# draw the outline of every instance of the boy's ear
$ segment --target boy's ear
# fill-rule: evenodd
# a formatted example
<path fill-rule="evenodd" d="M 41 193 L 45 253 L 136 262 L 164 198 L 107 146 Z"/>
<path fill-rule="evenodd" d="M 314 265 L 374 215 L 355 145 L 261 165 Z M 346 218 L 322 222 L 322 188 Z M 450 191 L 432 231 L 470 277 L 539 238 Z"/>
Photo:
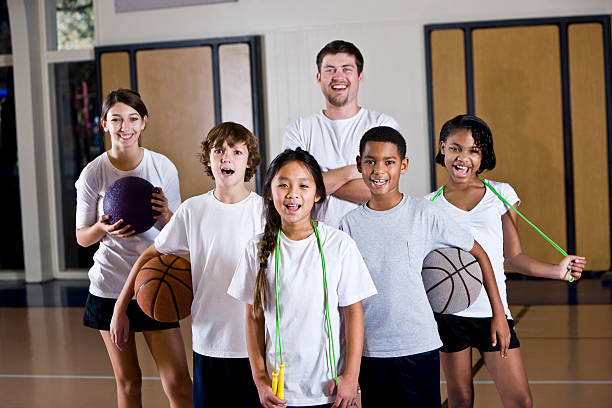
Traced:
<path fill-rule="evenodd" d="M 357 157 L 356 155 L 356 160 L 357 170 L 360 172 L 358 173 L 362 173 L 361 160 L 361 158 L 359 154 Z"/>
<path fill-rule="evenodd" d="M 406 173 L 409 162 L 409 158 L 407 157 L 405 157 L 405 158 L 401 160 L 400 174 L 404 174 Z"/>

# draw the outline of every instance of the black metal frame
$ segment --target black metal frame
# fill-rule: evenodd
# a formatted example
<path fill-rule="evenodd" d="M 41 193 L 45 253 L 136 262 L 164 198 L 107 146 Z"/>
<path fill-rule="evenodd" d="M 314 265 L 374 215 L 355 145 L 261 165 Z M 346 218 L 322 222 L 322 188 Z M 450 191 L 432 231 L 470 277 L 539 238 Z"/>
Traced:
<path fill-rule="evenodd" d="M 243 36 L 239 37 L 229 37 L 166 42 L 143 43 L 95 47 L 95 53 L 97 84 L 99 91 L 99 104 L 101 105 L 104 95 L 102 95 L 100 58 L 102 54 L 112 52 L 128 52 L 130 64 L 130 85 L 132 89 L 138 90 L 136 56 L 136 52 L 146 50 L 166 49 L 205 46 L 210 46 L 212 50 L 213 80 L 213 85 L 215 124 L 219 124 L 221 120 L 221 90 L 219 66 L 219 47 L 223 45 L 244 43 L 249 45 L 251 66 L 251 92 L 253 108 L 252 112 L 253 118 L 253 132 L 258 141 L 259 151 L 262 158 L 262 163 L 266 163 L 266 151 L 263 104 L 261 57 L 261 38 L 257 36 Z M 262 171 L 257 171 L 256 176 L 256 182 L 257 192 L 261 191 L 263 180 Z"/>
<path fill-rule="evenodd" d="M 432 67 L 431 54 L 431 34 L 434 30 L 461 29 L 464 33 L 464 43 L 466 78 L 466 91 L 467 113 L 475 114 L 473 61 L 472 48 L 473 41 L 472 36 L 473 29 L 549 25 L 557 25 L 559 28 L 563 125 L 563 129 L 565 164 L 565 192 L 567 220 L 567 247 L 568 253 L 575 253 L 576 248 L 575 227 L 574 181 L 573 166 L 570 87 L 569 74 L 568 28 L 571 24 L 584 23 L 598 23 L 602 25 L 606 105 L 608 158 L 609 214 L 612 221 L 612 81 L 611 60 L 611 17 L 607 15 L 593 15 L 587 16 L 523 19 L 451 23 L 447 24 L 430 24 L 424 26 L 425 34 L 425 44 L 428 120 L 431 151 L 430 150 L 431 190 L 435 189 L 436 185 L 434 155 L 437 148 L 434 131 Z M 570 285 L 569 299 L 571 304 L 576 298 L 575 285 Z M 612 237 L 612 224 L 609 231 Z M 612 242 L 609 251 L 612 253 Z"/>

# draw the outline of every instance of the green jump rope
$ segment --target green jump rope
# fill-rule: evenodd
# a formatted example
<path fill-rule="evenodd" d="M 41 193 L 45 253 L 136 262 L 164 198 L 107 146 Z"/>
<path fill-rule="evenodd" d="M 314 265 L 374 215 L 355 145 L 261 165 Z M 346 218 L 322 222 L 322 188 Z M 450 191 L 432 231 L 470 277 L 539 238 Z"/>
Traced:
<path fill-rule="evenodd" d="M 564 250 L 521 213 L 520 211 L 515 208 L 488 183 L 484 179 L 480 179 L 484 184 L 486 186 L 499 198 L 510 208 L 532 227 L 554 247 L 564 256 L 568 256 L 568 253 Z M 431 200 L 433 202 L 437 197 L 443 193 L 445 186 L 442 186 L 437 192 Z M 568 276 L 568 280 L 570 283 L 574 281 L 574 278 L 571 274 L 571 269 L 569 269 Z"/>
<path fill-rule="evenodd" d="M 280 294 L 279 271 L 279 263 L 281 247 L 280 246 L 280 238 L 281 230 L 279 229 L 277 233 L 275 260 L 275 289 L 276 297 L 275 302 L 276 324 L 274 367 L 272 382 L 272 389 L 274 394 L 280 399 L 284 399 L 284 368 L 280 327 L 280 307 L 279 302 Z M 323 278 L 324 302 L 324 313 L 325 323 L 328 333 L 329 363 L 332 376 L 337 386 L 337 371 L 331 320 L 329 309 L 329 301 L 325 259 L 317 226 L 314 220 L 311 220 L 316 238 L 321 258 Z M 280 363 L 277 370 L 277 355 L 278 354 Z"/>

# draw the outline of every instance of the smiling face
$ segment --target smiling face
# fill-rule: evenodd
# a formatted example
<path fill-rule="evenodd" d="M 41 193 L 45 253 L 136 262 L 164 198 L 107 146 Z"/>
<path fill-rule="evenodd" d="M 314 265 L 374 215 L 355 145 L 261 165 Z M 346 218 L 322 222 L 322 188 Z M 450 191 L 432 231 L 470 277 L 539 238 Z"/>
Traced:
<path fill-rule="evenodd" d="M 340 53 L 336 54 L 328 54 L 323 58 L 320 70 L 317 74 L 317 80 L 321 87 L 322 92 L 325 97 L 328 104 L 336 107 L 340 107 L 352 104 L 357 104 L 357 97 L 360 83 L 363 79 L 363 71 L 359 74 L 355 61 L 355 57 L 346 53 Z"/>
<path fill-rule="evenodd" d="M 314 205 L 320 198 L 316 190 L 316 184 L 314 179 L 308 168 L 301 161 L 290 161 L 281 167 L 273 178 L 271 185 L 272 200 L 276 210 L 280 215 L 284 229 L 290 224 L 297 226 L 303 223 L 306 224 L 310 223 L 311 212 Z"/>
<path fill-rule="evenodd" d="M 227 141 L 224 141 L 222 146 L 217 146 L 211 149 L 210 153 L 209 164 L 216 183 L 228 187 L 236 184 L 240 184 L 244 183 L 245 173 L 248 166 L 248 147 L 243 141 L 230 146 Z"/>
<path fill-rule="evenodd" d="M 139 113 L 133 108 L 126 104 L 119 102 L 110 107 L 102 123 L 104 130 L 110 134 L 112 146 L 118 148 L 127 148 L 131 146 L 138 146 L 138 140 L 141 133 L 145 128 L 147 120 L 147 116 L 141 117 Z"/>
<path fill-rule="evenodd" d="M 450 134 L 445 141 L 440 143 L 440 151 L 444 156 L 444 164 L 449 174 L 451 181 L 457 183 L 471 182 L 477 176 L 477 172 L 480 168 L 482 157 L 481 150 L 472 136 L 472 131 L 468 129 L 460 129 Z"/>
<path fill-rule="evenodd" d="M 401 158 L 399 152 L 397 145 L 391 142 L 369 141 L 365 145 L 363 151 L 362 156 L 357 157 L 357 165 L 360 172 L 365 183 L 368 187 L 372 195 L 372 200 L 378 200 L 382 199 L 395 202 L 401 195 L 398 189 L 400 175 L 405 173 L 409 162 L 408 158 Z"/>

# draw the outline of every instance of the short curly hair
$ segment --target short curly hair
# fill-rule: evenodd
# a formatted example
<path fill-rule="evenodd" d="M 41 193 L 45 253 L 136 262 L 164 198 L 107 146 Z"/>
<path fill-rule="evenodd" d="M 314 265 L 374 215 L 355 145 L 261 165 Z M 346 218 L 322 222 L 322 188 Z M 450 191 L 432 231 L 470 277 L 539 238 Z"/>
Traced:
<path fill-rule="evenodd" d="M 212 149 L 222 147 L 226 140 L 230 147 L 242 142 L 246 144 L 248 151 L 248 157 L 247 168 L 245 173 L 244 182 L 249 181 L 256 172 L 258 167 L 261 162 L 261 157 L 258 151 L 258 143 L 256 138 L 253 133 L 240 124 L 232 122 L 222 122 L 211 129 L 206 137 L 201 143 L 201 151 L 199 155 L 200 161 L 205 166 L 205 172 L 214 179 L 210 163 L 210 154 Z"/>

